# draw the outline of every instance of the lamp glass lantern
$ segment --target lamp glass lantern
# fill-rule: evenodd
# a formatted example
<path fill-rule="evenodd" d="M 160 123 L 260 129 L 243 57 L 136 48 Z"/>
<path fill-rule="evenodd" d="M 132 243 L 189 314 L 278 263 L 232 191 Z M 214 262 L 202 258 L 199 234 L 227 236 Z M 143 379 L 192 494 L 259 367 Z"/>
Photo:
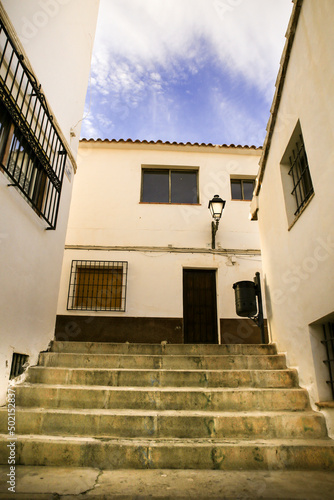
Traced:
<path fill-rule="evenodd" d="M 214 220 L 217 222 L 221 219 L 222 213 L 225 206 L 226 201 L 221 199 L 218 195 L 214 195 L 213 199 L 209 201 L 209 203 L 208 207 Z"/>
<path fill-rule="evenodd" d="M 215 236 L 218 229 L 220 218 L 221 220 L 222 213 L 226 203 L 226 201 L 221 199 L 218 195 L 214 195 L 214 196 L 209 202 L 209 203 L 208 207 L 214 220 L 212 222 L 212 249 L 215 249 Z"/>

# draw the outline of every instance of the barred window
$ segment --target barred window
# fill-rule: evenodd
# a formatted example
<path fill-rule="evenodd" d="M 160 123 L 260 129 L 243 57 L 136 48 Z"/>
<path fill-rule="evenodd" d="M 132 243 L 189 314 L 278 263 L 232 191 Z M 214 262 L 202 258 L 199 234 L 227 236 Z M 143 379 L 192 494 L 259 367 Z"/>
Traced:
<path fill-rule="evenodd" d="M 112 261 L 92 261 L 74 260 L 72 262 L 67 309 L 105 311 L 125 311 L 126 300 L 127 274 L 128 262 Z"/>
<path fill-rule="evenodd" d="M 0 18 L 0 169 L 9 180 L 8 186 L 16 188 L 34 210 L 48 225 L 48 229 L 56 229 L 57 219 L 67 154 L 66 149 L 55 124 L 40 86 L 33 74 L 26 65 L 25 59 L 18 51 L 14 42 Z"/>
<path fill-rule="evenodd" d="M 288 224 L 289 228 L 293 226 L 307 205 L 309 200 L 313 197 L 314 191 L 309 166 L 303 138 L 300 122 L 298 121 L 282 158 L 280 164 L 281 175 L 284 198 Z"/>
<path fill-rule="evenodd" d="M 293 215 L 297 216 L 313 192 L 313 186 L 310 174 L 306 153 L 302 134 L 299 134 L 299 137 L 291 151 L 289 158 L 290 166 L 289 175 L 291 176 L 293 183 L 293 189 L 291 193 L 294 197 L 296 202 L 296 209 Z"/>
<path fill-rule="evenodd" d="M 326 352 L 326 358 L 324 361 L 328 369 L 328 378 L 330 379 L 325 382 L 330 386 L 333 401 L 334 399 L 334 322 L 329 322 L 323 325 L 323 338 L 322 343 L 324 344 Z"/>

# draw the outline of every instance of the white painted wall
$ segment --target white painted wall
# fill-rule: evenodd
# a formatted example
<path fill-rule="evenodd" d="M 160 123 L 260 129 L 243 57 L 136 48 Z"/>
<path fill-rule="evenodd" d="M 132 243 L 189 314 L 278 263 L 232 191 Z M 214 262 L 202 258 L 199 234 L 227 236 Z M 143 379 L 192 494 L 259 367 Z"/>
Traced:
<path fill-rule="evenodd" d="M 77 151 L 87 89 L 94 38 L 99 4 L 99 0 L 2 0 L 3 5 L 14 27 L 38 79 L 42 86 L 42 91 L 45 95 L 58 121 L 62 131 L 75 156 Z M 70 133 L 71 128 L 76 135 L 72 137 Z"/>
<path fill-rule="evenodd" d="M 264 273 L 266 282 L 268 319 L 273 339 L 278 345 L 279 350 L 287 352 L 289 366 L 295 366 L 299 372 L 301 385 L 309 389 L 312 402 L 329 399 L 329 389 L 325 383 L 326 375 L 322 361 L 325 357 L 323 347 L 320 342 L 321 328 L 315 324 L 334 314 L 334 200 L 333 194 L 334 176 L 334 95 L 333 91 L 334 73 L 333 55 L 334 35 L 332 24 L 334 13 L 334 3 L 330 0 L 319 2 L 304 0 L 288 67 L 282 97 L 259 198 L 259 224 L 261 237 Z M 298 120 L 300 121 L 315 193 L 314 197 L 293 226 L 289 231 L 284 201 L 280 169 L 280 162 Z"/>
<path fill-rule="evenodd" d="M 76 244 L 132 246 L 173 246 L 191 248 L 211 248 L 211 218 L 208 208 L 208 202 L 216 193 L 227 201 L 216 240 L 217 248 L 240 249 L 259 249 L 259 241 L 258 228 L 248 220 L 250 202 L 241 201 L 231 201 L 230 186 L 230 175 L 256 175 L 261 150 L 186 146 L 152 145 L 126 143 L 81 141 L 78 159 L 79 170 L 75 184 L 66 244 Z M 200 200 L 198 206 L 158 204 L 140 204 L 141 169 L 143 165 L 155 165 L 199 167 Z"/>
<path fill-rule="evenodd" d="M 0 375 L 0 404 L 4 403 L 13 352 L 28 354 L 32 364 L 36 363 L 39 351 L 46 349 L 49 342 L 53 337 L 62 259 L 73 180 L 73 170 L 71 180 L 64 177 L 57 227 L 56 231 L 46 231 L 46 225 L 13 187 L 7 187 L 8 179 L 0 172 L 0 255 L 2 264 L 0 272 L 1 336 Z M 56 0 L 47 2 L 31 0 L 22 1 L 12 0 L 3 0 L 3 4 L 12 23 L 15 27 L 52 109 L 66 139 L 70 140 L 70 129 L 82 116 L 90 64 L 90 53 L 88 49 L 94 37 L 98 8 L 98 1 L 94 0 L 85 1 L 86 8 L 82 9 L 82 2 L 75 0 Z M 36 29 L 33 36 L 24 39 L 22 29 L 25 19 L 36 21 Z M 37 26 L 37 16 L 47 5 L 56 9 L 53 14 L 49 13 L 47 21 L 44 26 Z M 73 155 L 76 155 L 80 125 L 75 129 L 79 132 L 71 145 Z M 68 168 L 72 168 L 68 159 Z"/>
<path fill-rule="evenodd" d="M 65 250 L 58 307 L 58 315 L 90 315 L 87 311 L 67 311 L 66 306 L 71 264 L 71 260 L 124 260 L 129 262 L 127 307 L 125 312 L 107 311 L 92 313 L 92 316 L 166 317 L 183 318 L 182 271 L 184 267 L 217 269 L 218 317 L 237 318 L 235 312 L 233 283 L 242 280 L 252 280 L 256 272 L 261 270 L 261 255 L 244 255 L 246 249 L 259 251 L 259 240 L 257 224 L 248 220 L 250 202 L 231 200 L 230 185 L 230 175 L 256 175 L 261 150 L 172 145 L 81 141 L 78 156 L 78 171 L 74 188 L 66 242 L 67 246 L 84 246 Z M 199 167 L 200 205 L 140 204 L 141 175 L 142 165 L 158 165 L 192 167 Z M 216 249 L 222 253 L 211 253 L 211 218 L 207 202 L 217 193 L 227 201 L 216 237 Z M 231 263 L 230 256 L 235 256 L 235 265 Z M 100 247 L 88 251 L 87 246 Z M 228 255 L 223 255 L 223 249 L 228 250 Z"/>

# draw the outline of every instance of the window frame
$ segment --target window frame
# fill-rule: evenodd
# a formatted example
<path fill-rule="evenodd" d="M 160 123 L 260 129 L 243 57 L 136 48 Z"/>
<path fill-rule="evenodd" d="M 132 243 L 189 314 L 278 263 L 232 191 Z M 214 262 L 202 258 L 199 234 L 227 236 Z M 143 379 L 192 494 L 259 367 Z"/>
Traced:
<path fill-rule="evenodd" d="M 154 204 L 177 205 L 199 205 L 199 167 L 172 166 L 162 166 L 154 165 L 150 166 L 142 165 L 141 176 L 141 184 L 140 199 L 140 203 L 145 204 Z M 168 190 L 169 188 L 168 197 L 168 201 L 143 201 L 144 179 L 144 174 L 147 172 L 153 173 L 156 172 L 168 172 Z M 172 172 L 185 173 L 192 173 L 196 175 L 196 202 L 172 202 Z"/>
<path fill-rule="evenodd" d="M 293 184 L 293 188 L 291 194 L 295 199 L 297 207 L 296 211 L 294 213 L 295 217 L 299 215 L 305 205 L 314 192 L 314 190 L 307 157 L 302 135 L 300 132 L 299 137 L 299 141 L 296 141 L 295 146 L 291 151 L 289 157 L 290 165 L 290 169 L 288 173 L 291 176 Z"/>
<path fill-rule="evenodd" d="M 244 176 L 242 177 L 232 177 L 230 178 L 231 196 L 231 201 L 244 201 L 251 202 L 252 198 L 248 199 L 247 200 L 244 196 L 244 190 L 243 183 L 246 182 L 252 182 L 253 184 L 253 191 L 254 193 L 256 176 L 248 177 Z M 240 198 L 235 198 L 233 197 L 232 186 L 233 183 L 240 183 L 241 189 L 241 193 L 242 197 Z"/>
<path fill-rule="evenodd" d="M 127 281 L 128 267 L 128 261 L 104 261 L 82 260 L 72 260 L 69 284 L 67 306 L 67 310 L 88 311 L 94 311 L 101 312 L 110 311 L 125 312 L 126 308 Z M 111 294 L 104 295 L 107 286 Z M 119 276 L 121 276 L 119 284 Z M 115 287 L 115 279 L 117 283 Z"/>
<path fill-rule="evenodd" d="M 306 151 L 304 138 L 302 132 L 300 121 L 298 121 L 283 155 L 280 164 L 281 178 L 287 218 L 288 226 L 289 231 L 302 214 L 314 196 L 314 188 L 308 159 Z M 305 179 L 303 174 L 306 174 L 310 188 L 302 196 L 301 193 Z M 302 163 L 299 159 L 302 157 L 305 164 L 299 176 L 295 176 L 293 170 L 296 166 L 297 170 Z"/>

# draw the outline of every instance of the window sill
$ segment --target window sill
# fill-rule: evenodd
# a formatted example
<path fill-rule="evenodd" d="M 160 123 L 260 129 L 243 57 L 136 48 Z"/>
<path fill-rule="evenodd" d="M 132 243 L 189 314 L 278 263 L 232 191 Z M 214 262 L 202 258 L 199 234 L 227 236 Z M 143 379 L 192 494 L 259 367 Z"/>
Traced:
<path fill-rule="evenodd" d="M 139 202 L 139 204 L 146 205 L 165 205 L 182 206 L 186 205 L 193 206 L 201 206 L 201 204 L 199 203 L 178 203 L 160 202 Z"/>
<path fill-rule="evenodd" d="M 314 403 L 317 405 L 319 409 L 329 409 L 333 408 L 334 410 L 334 401 L 323 401 L 325 402 L 320 402 Z"/>
<path fill-rule="evenodd" d="M 303 207 L 299 213 L 295 218 L 288 228 L 288 230 L 289 232 L 298 220 L 309 205 L 312 199 L 313 199 L 315 195 L 314 191 Z"/>
<path fill-rule="evenodd" d="M 238 199 L 233 199 L 232 197 L 231 201 L 234 202 L 238 202 L 238 201 L 251 203 L 252 200 Z"/>

